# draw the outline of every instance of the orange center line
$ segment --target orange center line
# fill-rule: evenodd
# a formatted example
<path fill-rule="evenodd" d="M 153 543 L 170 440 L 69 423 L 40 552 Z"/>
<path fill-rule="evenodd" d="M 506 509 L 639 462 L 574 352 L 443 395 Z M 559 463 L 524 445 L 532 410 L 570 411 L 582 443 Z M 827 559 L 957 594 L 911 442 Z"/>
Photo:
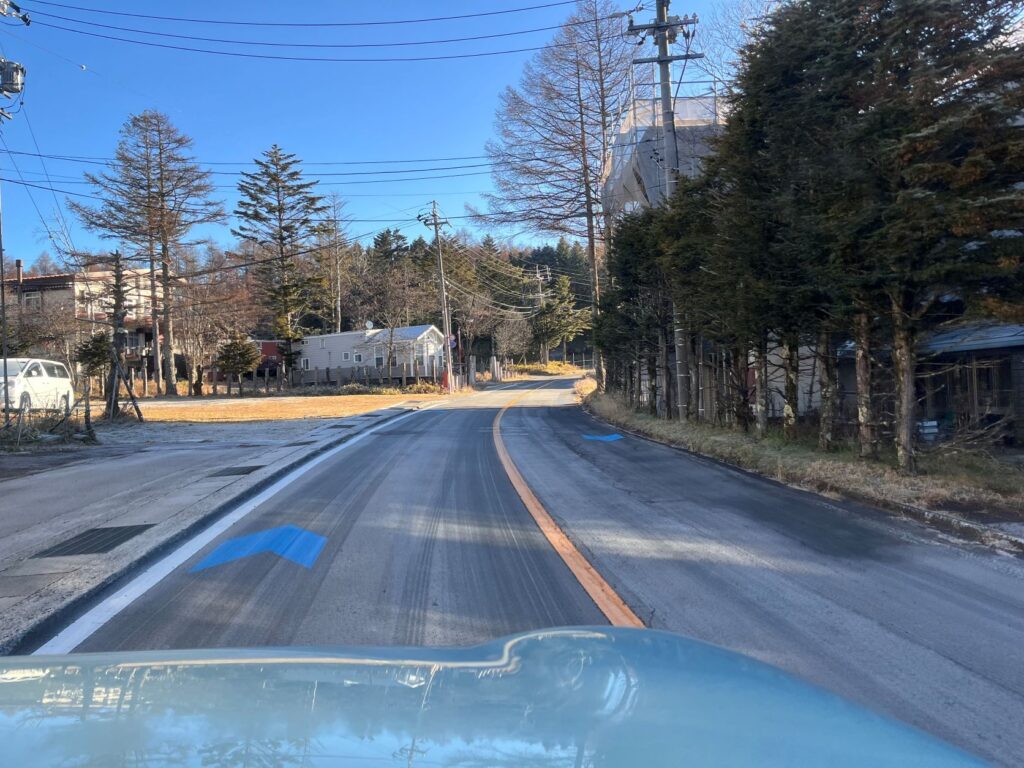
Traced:
<path fill-rule="evenodd" d="M 500 460 L 514 488 L 543 534 L 593 601 L 613 626 L 641 628 L 645 625 L 607 581 L 601 575 L 573 543 L 544 507 L 524 479 L 510 456 L 501 437 L 500 426 L 504 413 L 527 395 L 537 391 L 539 387 L 514 398 L 501 408 L 495 418 L 492 427 L 493 440 Z"/>

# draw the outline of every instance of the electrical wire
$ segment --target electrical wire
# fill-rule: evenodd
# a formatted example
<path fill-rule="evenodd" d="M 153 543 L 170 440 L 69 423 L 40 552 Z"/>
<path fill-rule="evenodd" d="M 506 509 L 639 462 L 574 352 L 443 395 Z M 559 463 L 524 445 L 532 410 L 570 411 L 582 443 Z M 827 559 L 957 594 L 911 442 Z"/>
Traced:
<path fill-rule="evenodd" d="M 55 213 L 66 243 L 70 248 L 73 253 L 77 251 L 71 232 L 71 229 L 63 213 L 62 207 L 55 191 L 51 189 L 51 194 L 55 204 Z M 49 186 L 53 186 L 48 169 L 43 156 L 27 110 L 25 110 L 24 115 L 25 121 L 34 145 L 39 156 L 39 162 Z M 4 147 L 6 150 L 6 143 Z"/>
<path fill-rule="evenodd" d="M 322 63 L 378 63 L 419 62 L 481 58 L 486 57 L 540 51 L 551 46 L 539 46 L 480 52 L 427 56 L 354 58 L 315 56 L 299 56 L 228 51 L 168 44 L 127 38 L 79 29 L 43 22 L 33 22 L 37 26 L 97 38 L 142 46 L 228 57 L 264 60 L 313 62 Z"/>
<path fill-rule="evenodd" d="M 224 38 L 208 37 L 164 32 L 107 24 L 34 10 L 33 17 L 40 16 L 92 27 L 151 36 L 235 45 L 293 48 L 350 49 L 403 47 L 457 43 L 509 37 L 551 31 L 569 27 L 595 23 L 595 18 L 553 26 L 537 27 L 529 29 L 460 37 L 414 41 L 397 41 L 370 43 L 314 43 L 240 40 Z M 599 17 L 596 21 L 605 21 L 613 17 Z"/>
<path fill-rule="evenodd" d="M 50 0 L 31 0 L 35 3 L 91 13 L 186 23 L 229 25 L 234 26 L 283 27 L 356 27 L 438 22 L 509 14 L 575 4 L 576 0 L 566 0 L 522 7 L 458 15 L 399 20 L 350 22 L 285 22 L 281 21 L 267 22 L 228 20 L 202 19 L 151 15 L 92 8 L 54 2 Z"/>
<path fill-rule="evenodd" d="M 31 189 L 26 189 L 30 201 L 46 233 L 48 238 L 55 248 L 59 250 L 60 246 L 55 237 L 48 222 L 43 215 L 40 208 L 32 194 Z M 27 187 L 32 187 L 36 186 L 25 181 L 17 165 L 15 163 L 15 170 L 21 178 L 21 182 L 10 179 L 0 179 L 0 181 L 7 181 L 10 183 L 21 184 Z M 6 148 L 6 140 L 0 131 L 0 141 Z M 38 187 L 44 190 L 45 187 Z"/>

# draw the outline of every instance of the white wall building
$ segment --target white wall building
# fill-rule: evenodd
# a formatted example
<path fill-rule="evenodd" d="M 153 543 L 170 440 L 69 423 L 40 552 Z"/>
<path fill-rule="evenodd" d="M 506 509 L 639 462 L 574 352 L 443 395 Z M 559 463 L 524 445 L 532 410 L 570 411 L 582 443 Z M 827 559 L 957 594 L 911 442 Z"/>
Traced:
<path fill-rule="evenodd" d="M 443 333 L 432 324 L 390 329 L 379 329 L 310 336 L 303 338 L 300 348 L 298 366 L 303 370 L 369 367 L 378 368 L 408 366 L 410 373 L 415 370 L 429 372 L 443 369 Z"/>

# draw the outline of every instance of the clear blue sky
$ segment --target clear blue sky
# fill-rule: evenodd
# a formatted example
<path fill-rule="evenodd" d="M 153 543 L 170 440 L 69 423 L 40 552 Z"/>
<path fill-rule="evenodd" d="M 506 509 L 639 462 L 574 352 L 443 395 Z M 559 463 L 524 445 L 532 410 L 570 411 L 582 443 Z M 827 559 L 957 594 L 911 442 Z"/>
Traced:
<path fill-rule="evenodd" d="M 42 153 L 109 158 L 117 141 L 118 130 L 129 114 L 148 108 L 160 109 L 195 140 L 195 155 L 216 171 L 233 172 L 275 142 L 304 159 L 310 172 L 333 173 L 428 168 L 486 163 L 483 158 L 387 165 L 312 165 L 318 163 L 480 156 L 492 129 L 497 98 L 504 85 L 516 83 L 530 52 L 444 61 L 354 63 L 260 60 L 142 46 L 58 30 L 50 24 L 169 45 L 274 55 L 355 58 L 430 56 L 539 47 L 549 40 L 554 30 L 491 39 L 433 45 L 350 48 L 259 47 L 153 36 L 94 26 L 100 24 L 188 36 L 283 43 L 358 44 L 416 41 L 511 32 L 559 25 L 571 11 L 571 4 L 461 20 L 354 27 L 272 27 L 187 23 L 94 13 L 28 0 L 22 4 L 34 21 L 27 29 L 7 18 L 0 31 L 3 54 L 23 64 L 28 71 L 23 110 L 0 128 L 9 149 L 35 153 L 30 124 Z M 60 0 L 67 6 L 187 18 L 279 23 L 386 21 L 467 14 L 539 5 L 552 0 L 521 0 L 367 3 L 318 1 L 295 3 L 232 0 L 213 3 L 187 0 L 171 3 L 88 0 Z M 322 191 L 337 190 L 348 200 L 347 213 L 355 219 L 409 220 L 435 196 L 448 215 L 464 215 L 464 203 L 480 204 L 478 194 L 491 188 L 487 166 L 389 175 L 398 177 L 476 174 L 428 181 L 380 182 L 388 176 L 323 177 Z M 2 183 L 5 255 L 31 262 L 42 250 L 54 251 L 24 186 Z M 46 163 L 54 188 L 84 192 L 91 190 L 80 182 L 84 164 L 49 159 Z M 43 167 L 37 157 L 15 156 L 25 181 L 47 185 Z M 48 220 L 63 196 L 34 188 L 31 195 Z M 67 213 L 77 248 L 99 246 Z M 228 209 L 234 208 L 233 175 L 216 176 Z M 349 233 L 359 235 L 387 226 L 387 222 L 355 221 Z M 0 155 L 0 177 L 18 180 L 10 155 Z M 227 226 L 205 232 L 225 245 L 231 241 Z M 422 224 L 402 224 L 411 237 L 422 232 Z M 701 10 L 677 3 L 676 14 Z M 342 180 L 374 183 L 333 185 Z"/>

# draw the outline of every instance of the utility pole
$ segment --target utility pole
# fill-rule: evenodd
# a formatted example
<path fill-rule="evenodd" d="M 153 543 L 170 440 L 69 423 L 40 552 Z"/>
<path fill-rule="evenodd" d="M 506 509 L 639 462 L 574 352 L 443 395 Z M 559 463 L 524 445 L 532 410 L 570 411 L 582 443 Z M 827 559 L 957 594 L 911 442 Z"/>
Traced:
<path fill-rule="evenodd" d="M 544 287 L 544 280 L 540 270 L 540 265 L 535 265 L 535 271 L 538 288 L 537 298 L 538 302 L 538 308 L 542 308 L 546 305 Z M 540 348 L 541 365 L 547 365 L 549 361 L 549 351 L 546 342 L 542 341 Z"/>
<path fill-rule="evenodd" d="M 6 307 L 7 280 L 2 233 L 2 205 L 0 205 L 0 353 L 2 359 L 3 409 L 3 421 L 0 428 L 6 427 L 10 422 L 10 396 L 8 382 L 8 321 Z M 25 70 L 21 64 L 0 57 L 0 97 L 8 98 L 22 92 L 24 88 Z M 27 27 L 31 21 L 19 6 L 8 0 L 0 0 L 0 16 L 19 18 Z M 0 109 L 0 121 L 12 118 L 5 109 Z"/>
<path fill-rule="evenodd" d="M 440 220 L 436 201 L 432 201 L 430 215 L 422 214 L 417 218 L 428 227 L 432 227 L 434 231 L 437 250 L 437 266 L 441 297 L 444 339 L 443 350 L 448 393 L 450 394 L 454 391 L 453 368 L 451 356 L 451 327 L 445 276 L 444 275 L 443 257 L 440 233 L 441 224 L 448 222 Z"/>
<path fill-rule="evenodd" d="M 704 58 L 704 54 L 692 53 L 669 55 L 669 45 L 675 41 L 678 29 L 682 28 L 684 36 L 692 36 L 691 28 L 698 23 L 697 15 L 681 17 L 668 15 L 669 7 L 669 0 L 657 0 L 656 12 L 656 21 L 650 24 L 636 25 L 630 20 L 628 31 L 638 33 L 653 32 L 658 52 L 656 57 L 639 58 L 633 60 L 633 64 L 657 63 L 659 68 L 660 93 L 663 135 L 665 150 L 665 189 L 664 200 L 670 199 L 674 192 L 679 170 L 678 149 L 676 137 L 671 83 L 671 63 L 675 61 Z"/>
<path fill-rule="evenodd" d="M 669 201 L 674 194 L 679 173 L 679 162 L 673 102 L 671 87 L 671 65 L 672 61 L 697 59 L 705 57 L 700 53 L 689 53 L 670 55 L 669 47 L 675 40 L 680 28 L 688 42 L 692 38 L 693 29 L 699 21 L 697 15 L 681 17 L 669 15 L 669 0 L 656 0 L 656 21 L 650 24 L 636 25 L 630 20 L 629 31 L 637 33 L 653 32 L 658 53 L 657 57 L 633 59 L 634 64 L 656 63 L 659 68 L 659 78 L 663 133 L 665 151 L 664 172 L 664 193 L 663 202 Z M 679 420 L 685 420 L 689 417 L 690 381 L 690 338 L 677 302 L 673 300 L 673 341 L 675 349 L 676 403 Z M 666 370 L 664 374 L 666 383 L 670 373 Z"/>

